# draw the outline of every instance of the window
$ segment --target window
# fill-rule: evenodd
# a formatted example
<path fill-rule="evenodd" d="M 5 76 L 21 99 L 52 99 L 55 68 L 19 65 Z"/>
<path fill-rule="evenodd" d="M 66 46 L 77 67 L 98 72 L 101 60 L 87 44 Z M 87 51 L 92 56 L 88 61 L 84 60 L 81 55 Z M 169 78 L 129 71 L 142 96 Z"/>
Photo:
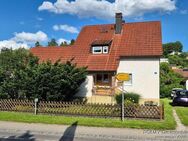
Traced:
<path fill-rule="evenodd" d="M 125 85 L 132 85 L 132 74 L 130 72 L 129 77 L 130 78 L 129 81 L 125 81 L 124 84 Z"/>
<path fill-rule="evenodd" d="M 106 54 L 108 53 L 108 46 L 103 46 L 103 53 Z"/>
<path fill-rule="evenodd" d="M 104 74 L 103 77 L 103 81 L 104 83 L 108 83 L 109 81 L 109 75 L 108 74 Z"/>
<path fill-rule="evenodd" d="M 102 52 L 102 47 L 93 47 L 93 54 L 101 54 Z"/>
<path fill-rule="evenodd" d="M 108 50 L 108 46 L 96 46 L 92 47 L 92 53 L 95 54 L 107 54 L 109 49 Z"/>
<path fill-rule="evenodd" d="M 104 74 L 100 73 L 102 74 L 97 74 L 96 77 L 96 82 L 99 83 L 109 83 L 110 82 L 109 78 L 109 74 Z"/>
<path fill-rule="evenodd" d="M 102 74 L 97 74 L 97 82 L 102 82 L 103 77 Z"/>
<path fill-rule="evenodd" d="M 188 96 L 188 95 L 187 91 L 180 91 L 178 95 L 178 97 L 185 98 L 187 98 Z"/>

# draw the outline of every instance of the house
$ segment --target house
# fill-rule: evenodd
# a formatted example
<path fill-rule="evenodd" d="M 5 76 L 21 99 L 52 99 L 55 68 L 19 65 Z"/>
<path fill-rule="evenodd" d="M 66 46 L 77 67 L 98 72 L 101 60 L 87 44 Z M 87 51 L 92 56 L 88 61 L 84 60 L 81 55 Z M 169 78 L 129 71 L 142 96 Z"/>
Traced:
<path fill-rule="evenodd" d="M 179 55 L 182 53 L 177 51 L 173 51 L 168 54 L 170 55 L 177 55 L 175 54 Z"/>
<path fill-rule="evenodd" d="M 176 68 L 172 68 L 173 71 L 179 74 L 186 80 L 188 80 L 188 69 L 184 69 Z"/>
<path fill-rule="evenodd" d="M 160 59 L 160 63 L 169 63 L 169 62 L 168 58 L 161 57 Z"/>
<path fill-rule="evenodd" d="M 31 49 L 32 53 L 40 58 L 40 61 L 45 61 L 49 59 L 53 62 L 59 59 L 63 62 L 70 59 L 74 57 L 74 61 L 79 67 L 83 66 L 87 66 L 88 74 L 86 81 L 81 86 L 77 96 L 86 97 L 88 98 L 88 102 L 114 102 L 114 93 L 117 92 L 116 89 L 118 84 L 115 78 L 116 74 L 121 72 L 128 73 L 131 79 L 123 84 L 125 90 L 129 92 L 135 92 L 140 94 L 142 98 L 140 102 L 142 103 L 145 101 L 159 101 L 159 68 L 160 58 L 162 54 L 161 26 L 160 21 L 130 23 L 127 23 L 122 20 L 122 13 L 116 13 L 115 24 L 91 25 L 83 27 L 78 36 L 73 46 L 67 47 L 36 47 Z"/>
<path fill-rule="evenodd" d="M 182 76 L 184 79 L 182 82 L 180 82 L 181 85 L 185 85 L 186 86 L 186 90 L 188 90 L 188 69 L 186 68 L 183 69 L 179 68 L 175 67 L 177 68 L 173 67 L 172 66 L 172 70 Z"/>

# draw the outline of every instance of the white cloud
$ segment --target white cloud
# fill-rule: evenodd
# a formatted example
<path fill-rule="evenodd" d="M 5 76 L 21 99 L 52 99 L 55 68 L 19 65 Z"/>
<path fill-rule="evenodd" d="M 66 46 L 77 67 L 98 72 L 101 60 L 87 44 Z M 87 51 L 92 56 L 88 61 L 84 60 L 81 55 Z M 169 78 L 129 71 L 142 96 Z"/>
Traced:
<path fill-rule="evenodd" d="M 64 14 L 69 13 L 67 14 L 77 15 L 80 17 L 86 17 L 107 18 L 112 18 L 116 12 L 122 12 L 124 16 L 130 16 L 128 17 L 135 16 L 141 16 L 145 14 L 145 13 L 154 12 L 168 12 L 172 11 L 176 9 L 176 0 L 115 0 L 114 2 L 110 2 L 106 0 L 76 0 L 72 1 L 64 0 L 58 0 L 54 3 L 48 1 L 44 1 L 41 6 L 39 6 L 38 10 L 40 11 L 45 10 L 56 13 L 60 14 Z"/>
<path fill-rule="evenodd" d="M 61 38 L 57 40 L 57 42 L 59 45 L 63 42 L 66 41 L 69 45 L 70 42 L 71 41 L 63 38 Z"/>
<path fill-rule="evenodd" d="M 39 11 L 44 10 L 48 10 L 52 12 L 54 12 L 56 9 L 52 3 L 47 1 L 44 1 L 42 5 L 38 8 Z"/>
<path fill-rule="evenodd" d="M 0 49 L 4 48 L 3 47 L 15 49 L 20 48 L 28 48 L 32 46 L 33 46 L 33 45 L 36 41 L 43 42 L 48 40 L 48 39 L 47 35 L 43 32 L 41 31 L 39 31 L 35 33 L 29 33 L 25 32 L 17 33 L 13 34 L 16 35 L 12 38 L 8 40 L 4 40 L 0 41 Z"/>
<path fill-rule="evenodd" d="M 55 31 L 61 30 L 72 33 L 79 33 L 78 29 L 75 27 L 67 25 L 54 25 L 53 28 Z"/>
<path fill-rule="evenodd" d="M 54 25 L 53 28 L 55 31 L 61 30 L 60 29 L 58 25 Z"/>
<path fill-rule="evenodd" d="M 22 32 L 20 33 L 15 33 L 15 37 L 13 38 L 12 39 L 12 40 L 24 42 L 34 42 L 38 41 L 41 42 L 49 40 L 48 39 L 47 35 L 43 32 L 41 31 L 37 31 L 39 32 L 33 33 Z"/>
<path fill-rule="evenodd" d="M 29 48 L 29 45 L 26 43 L 19 43 L 15 41 L 11 40 L 2 40 L 4 41 L 0 41 L 0 51 L 3 47 L 15 49 L 22 48 Z"/>

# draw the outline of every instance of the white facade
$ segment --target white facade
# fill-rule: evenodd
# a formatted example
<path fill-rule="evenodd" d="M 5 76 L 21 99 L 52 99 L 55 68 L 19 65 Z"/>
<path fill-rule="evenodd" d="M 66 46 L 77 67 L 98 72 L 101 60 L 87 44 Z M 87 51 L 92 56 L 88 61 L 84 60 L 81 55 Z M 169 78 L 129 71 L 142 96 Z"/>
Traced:
<path fill-rule="evenodd" d="M 92 96 L 93 82 L 93 75 L 87 75 L 87 77 L 84 83 L 82 83 L 77 94 L 76 95 L 76 96 L 83 97 L 91 97 Z"/>
<path fill-rule="evenodd" d="M 140 94 L 142 99 L 159 99 L 159 90 L 160 88 L 159 83 L 160 78 L 159 80 L 159 58 L 123 58 L 125 59 L 120 59 L 119 68 L 118 66 L 117 73 L 121 73 L 121 72 L 125 73 L 129 73 L 132 74 L 132 82 L 130 83 L 124 84 L 124 89 L 129 92 L 134 92 Z"/>
<path fill-rule="evenodd" d="M 168 58 L 160 58 L 160 63 L 169 63 Z"/>
<path fill-rule="evenodd" d="M 124 87 L 125 91 L 129 92 L 133 92 L 137 93 L 141 95 L 141 99 L 146 100 L 159 100 L 160 94 L 159 95 L 160 87 L 160 78 L 159 80 L 160 71 L 159 73 L 160 58 L 156 58 L 152 57 L 154 58 L 124 58 L 120 59 L 119 66 L 117 70 L 117 73 L 127 73 L 132 74 L 132 81 L 129 82 L 124 84 Z M 83 97 L 92 97 L 92 91 L 94 83 L 92 74 L 89 74 L 87 77 L 86 81 L 82 84 L 76 96 Z M 101 98 L 102 97 L 98 98 L 101 99 Z"/>

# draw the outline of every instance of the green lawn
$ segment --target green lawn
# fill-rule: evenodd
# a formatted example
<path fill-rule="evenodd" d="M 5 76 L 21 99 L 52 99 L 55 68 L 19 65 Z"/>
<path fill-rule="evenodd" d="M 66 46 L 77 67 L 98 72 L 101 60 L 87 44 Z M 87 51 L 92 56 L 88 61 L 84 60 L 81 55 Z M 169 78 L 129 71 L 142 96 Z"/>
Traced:
<path fill-rule="evenodd" d="M 184 125 L 188 126 L 188 107 L 175 107 L 176 112 L 181 121 Z"/>
<path fill-rule="evenodd" d="M 165 99 L 164 99 L 160 101 L 163 101 L 165 105 L 165 120 L 160 121 L 146 120 L 141 120 L 125 119 L 125 121 L 123 123 L 121 120 L 117 119 L 94 118 L 78 117 L 59 116 L 45 115 L 35 115 L 28 113 L 5 112 L 0 112 L 0 120 L 5 121 L 28 122 L 26 123 L 38 123 L 57 124 L 62 124 L 69 125 L 77 121 L 78 123 L 78 125 L 90 126 L 103 127 L 108 127 L 131 128 L 135 128 L 154 129 L 175 129 L 176 125 L 176 123 L 172 115 L 172 108 L 169 104 L 169 100 Z"/>

